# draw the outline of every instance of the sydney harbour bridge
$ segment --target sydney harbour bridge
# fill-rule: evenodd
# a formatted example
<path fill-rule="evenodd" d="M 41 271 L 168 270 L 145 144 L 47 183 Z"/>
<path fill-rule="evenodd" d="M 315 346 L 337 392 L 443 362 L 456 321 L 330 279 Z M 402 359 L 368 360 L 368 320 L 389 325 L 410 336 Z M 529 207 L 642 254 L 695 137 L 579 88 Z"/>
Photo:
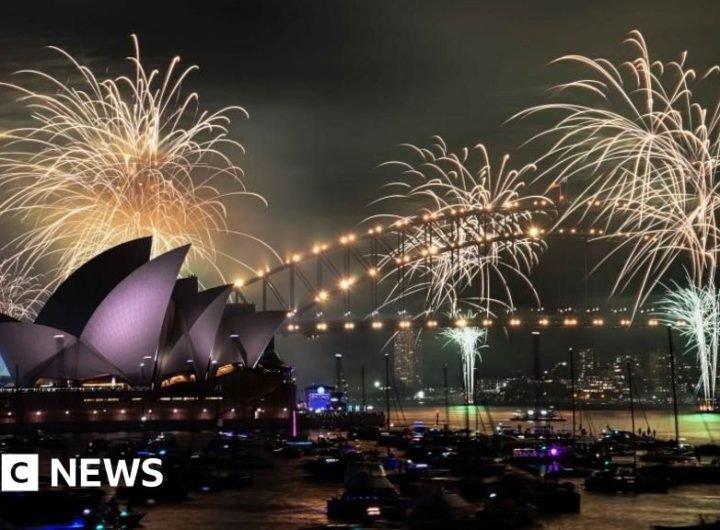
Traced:
<path fill-rule="evenodd" d="M 414 216 L 403 216 L 384 223 L 369 222 L 363 228 L 338 234 L 334 240 L 314 243 L 308 248 L 288 253 L 283 264 L 257 270 L 254 275 L 234 280 L 234 296 L 238 301 L 253 303 L 261 310 L 281 310 L 287 312 L 287 319 L 280 333 L 312 336 L 329 333 L 366 332 L 475 326 L 512 329 L 657 327 L 661 324 L 652 307 L 613 306 L 606 295 L 601 304 L 587 298 L 594 263 L 588 263 L 588 246 L 607 247 L 604 241 L 623 236 L 609 233 L 606 226 L 595 226 L 588 221 L 563 219 L 563 210 L 566 199 L 562 195 L 558 201 L 536 200 L 524 205 L 510 204 L 500 209 L 454 210 L 437 214 L 424 212 Z M 452 262 L 457 254 L 473 246 L 479 256 L 496 244 L 512 245 L 519 240 L 535 241 L 551 249 L 559 243 L 582 257 L 583 265 L 568 282 L 576 282 L 582 294 L 573 303 L 551 308 L 542 305 L 542 298 L 526 297 L 522 302 L 493 311 L 483 308 L 465 313 L 449 312 L 431 296 L 433 265 L 438 259 Z M 504 230 L 501 219 L 517 214 L 514 230 Z M 469 284 L 460 296 L 474 297 L 473 288 Z M 590 200 L 589 209 L 602 207 L 601 200 Z M 509 287 L 523 291 L 526 286 L 517 284 Z"/>

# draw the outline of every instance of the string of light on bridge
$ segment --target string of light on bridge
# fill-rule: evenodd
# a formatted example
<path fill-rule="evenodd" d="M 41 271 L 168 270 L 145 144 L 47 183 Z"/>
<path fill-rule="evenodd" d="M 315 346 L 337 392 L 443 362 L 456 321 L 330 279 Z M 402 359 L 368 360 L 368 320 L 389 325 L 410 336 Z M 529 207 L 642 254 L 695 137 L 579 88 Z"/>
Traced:
<path fill-rule="evenodd" d="M 312 303 L 320 305 L 328 303 L 342 296 L 346 298 L 360 280 L 367 278 L 376 283 L 382 278 L 420 260 L 432 259 L 434 256 L 472 246 L 522 239 L 546 240 L 550 238 L 574 238 L 581 239 L 629 237 L 621 232 L 608 233 L 606 227 L 590 227 L 577 225 L 554 226 L 551 230 L 528 220 L 528 226 L 521 230 L 507 232 L 490 230 L 476 238 L 445 238 L 442 244 L 415 245 L 409 253 L 396 248 L 381 256 L 382 260 L 369 263 L 350 274 L 337 274 L 332 283 L 318 286 L 309 293 Z M 518 201 L 507 203 L 501 208 L 466 209 L 462 208 L 401 218 L 387 224 L 375 224 L 362 234 L 346 233 L 337 237 L 334 243 L 315 243 L 308 252 L 295 252 L 288 255 L 284 263 L 273 268 L 267 266 L 248 279 L 237 278 L 234 283 L 237 295 L 253 284 L 262 283 L 263 289 L 267 287 L 274 288 L 270 278 L 283 271 L 294 270 L 312 260 L 318 260 L 336 250 L 358 254 L 359 242 L 408 233 L 412 228 L 450 220 L 458 220 L 474 215 L 487 215 L 515 213 L 519 215 L 542 212 L 558 215 L 567 203 L 564 196 L 560 196 L 559 204 L 545 199 L 522 202 Z M 600 208 L 606 206 L 602 200 L 592 198 L 587 201 L 588 208 Z M 293 302 L 285 306 L 294 315 L 299 309 Z M 627 209 L 629 204 L 616 205 Z"/>
<path fill-rule="evenodd" d="M 367 229 L 366 234 L 346 233 L 338 236 L 335 243 L 316 243 L 308 252 L 295 252 L 288 255 L 284 264 L 272 268 L 268 266 L 257 270 L 255 276 L 246 279 L 238 277 L 234 282 L 235 288 L 242 288 L 259 281 L 268 276 L 281 271 L 291 266 L 299 265 L 306 261 L 325 253 L 341 248 L 351 246 L 368 237 L 376 237 L 384 234 L 405 231 L 413 227 L 443 220 L 460 218 L 472 215 L 529 211 L 542 212 L 556 212 L 560 210 L 556 204 L 548 200 L 533 200 L 532 207 L 520 208 L 521 202 L 507 203 L 503 208 L 471 209 L 458 209 L 447 212 L 427 213 L 421 216 L 400 218 L 386 226 L 378 224 Z M 569 226 L 556 227 L 552 232 L 542 226 L 530 225 L 526 231 L 507 232 L 485 235 L 484 237 L 462 243 L 466 246 L 523 237 L 538 239 L 561 236 L 582 238 L 603 236 L 607 238 L 618 237 L 630 237 L 622 232 L 607 234 L 604 228 Z M 459 242 L 451 242 L 447 247 L 431 246 L 421 249 L 416 255 L 408 254 L 396 256 L 394 260 L 396 264 L 408 263 L 459 247 Z M 603 205 L 602 201 L 595 199 L 588 199 L 589 207 L 599 207 Z M 381 272 L 372 266 L 366 273 L 373 278 Z M 566 197 L 560 196 L 563 203 Z"/>
<path fill-rule="evenodd" d="M 407 318 L 375 320 L 324 320 L 288 323 L 283 331 L 287 334 L 297 333 L 307 335 L 317 335 L 327 333 L 366 331 L 405 331 L 426 329 L 431 330 L 437 329 L 473 327 L 490 328 L 496 327 L 513 329 L 526 328 L 538 329 L 559 328 L 652 328 L 669 325 L 655 318 L 618 318 L 616 314 L 609 317 L 593 314 L 588 316 L 580 315 L 565 316 L 551 315 L 541 315 L 534 318 L 513 316 L 502 318 L 455 319 L 441 318 L 425 318 L 413 319 Z M 687 322 L 679 320 L 671 323 L 674 327 L 685 327 Z"/>
<path fill-rule="evenodd" d="M 239 278 L 234 281 L 235 289 L 241 289 L 262 280 L 266 277 L 284 270 L 291 265 L 298 265 L 322 253 L 333 250 L 332 246 L 324 244 L 314 246 L 310 254 L 295 253 L 288 258 L 285 265 L 272 269 L 268 267 L 257 271 L 256 276 L 246 279 Z M 483 242 L 482 240 L 460 244 L 451 244 L 447 247 L 433 246 L 423 249 L 417 254 L 407 254 L 395 257 L 393 261 L 397 265 L 406 265 L 418 260 L 428 258 L 455 248 L 459 248 Z M 337 283 L 337 292 L 333 292 L 327 289 L 320 289 L 315 296 L 315 302 L 322 303 L 330 301 L 333 295 L 341 294 L 351 289 L 358 282 L 358 277 L 352 276 L 340 279 Z M 554 235 L 576 237 L 581 238 L 602 236 L 604 233 L 603 229 L 596 229 L 582 230 L 575 228 L 560 228 L 549 234 Z M 546 228 L 531 226 L 526 234 L 518 233 L 495 237 L 488 236 L 484 241 L 489 242 L 525 235 L 538 240 L 548 236 Z M 352 233 L 339 238 L 340 245 L 345 246 L 357 242 L 357 237 Z M 367 277 L 376 278 L 382 273 L 381 267 L 367 267 Z M 371 230 L 377 230 L 379 234 L 383 229 L 379 227 Z"/>

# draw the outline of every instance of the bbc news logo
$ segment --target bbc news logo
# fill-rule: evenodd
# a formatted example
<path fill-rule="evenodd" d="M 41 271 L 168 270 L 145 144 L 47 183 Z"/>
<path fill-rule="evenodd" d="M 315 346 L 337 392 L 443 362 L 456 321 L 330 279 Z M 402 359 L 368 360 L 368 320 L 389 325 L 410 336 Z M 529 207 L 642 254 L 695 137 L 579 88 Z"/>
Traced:
<path fill-rule="evenodd" d="M 113 487 L 123 486 L 132 487 L 138 482 L 144 487 L 152 488 L 160 486 L 163 481 L 163 475 L 161 471 L 162 461 L 158 458 L 120 460 L 116 461 L 105 458 L 70 458 L 65 461 L 54 457 L 50 461 L 50 488 L 63 487 L 99 487 L 106 485 Z M 0 491 L 9 492 L 31 492 L 39 490 L 39 454 L 1 454 L 0 459 Z M 103 471 L 106 482 L 102 481 Z"/>

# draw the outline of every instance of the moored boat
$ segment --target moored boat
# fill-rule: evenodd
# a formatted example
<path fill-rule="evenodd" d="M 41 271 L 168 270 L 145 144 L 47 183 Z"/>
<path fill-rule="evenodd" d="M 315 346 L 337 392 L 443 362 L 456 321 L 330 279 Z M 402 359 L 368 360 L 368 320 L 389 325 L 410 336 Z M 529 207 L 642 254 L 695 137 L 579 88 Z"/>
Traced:
<path fill-rule="evenodd" d="M 586 479 L 584 485 L 586 490 L 592 492 L 613 494 L 616 493 L 668 493 L 669 489 L 667 479 L 660 477 L 655 477 L 639 475 L 633 469 L 620 466 L 614 466 L 607 469 L 594 472 L 591 476 Z"/>
<path fill-rule="evenodd" d="M 384 469 L 379 462 L 351 462 L 347 469 L 343 493 L 339 496 L 333 497 L 327 501 L 327 518 L 352 522 L 361 522 L 377 519 L 404 519 L 407 506 L 407 499 L 401 496 L 387 478 Z"/>
<path fill-rule="evenodd" d="M 552 407 L 547 409 L 538 409 L 518 410 L 513 413 L 509 421 L 532 422 L 563 422 L 567 420 L 559 415 Z"/>

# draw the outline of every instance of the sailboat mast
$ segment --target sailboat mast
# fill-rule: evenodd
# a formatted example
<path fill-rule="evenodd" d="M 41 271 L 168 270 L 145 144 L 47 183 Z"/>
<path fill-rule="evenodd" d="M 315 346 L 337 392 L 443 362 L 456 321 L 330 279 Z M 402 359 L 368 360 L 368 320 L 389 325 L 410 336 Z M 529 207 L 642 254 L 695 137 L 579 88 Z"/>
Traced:
<path fill-rule="evenodd" d="M 575 378 L 574 355 L 574 351 L 572 347 L 569 347 L 569 362 L 571 381 L 571 393 L 572 415 L 572 436 L 575 440 L 576 432 L 576 383 Z"/>
<path fill-rule="evenodd" d="M 676 447 L 679 447 L 679 431 L 678 406 L 676 388 L 676 372 L 674 350 L 673 346 L 672 327 L 668 326 L 669 355 L 670 357 L 671 384 L 673 405 L 674 424 L 675 432 L 675 441 Z"/>
<path fill-rule="evenodd" d="M 389 353 L 384 353 L 385 365 L 385 403 L 386 423 L 386 427 L 389 432 L 391 425 L 391 420 L 390 413 L 391 415 L 390 404 L 390 357 Z"/>
<path fill-rule="evenodd" d="M 631 439 L 633 452 L 633 459 L 634 467 L 637 468 L 637 457 L 635 439 L 635 425 L 634 404 L 633 389 L 632 368 L 631 361 L 627 360 L 628 383 L 630 402 L 631 421 L 632 437 Z"/>
<path fill-rule="evenodd" d="M 450 424 L 450 411 L 449 400 L 448 377 L 448 372 L 447 374 L 448 366 L 446 362 L 443 367 L 443 375 L 444 395 L 445 417 L 445 431 L 449 430 Z"/>
<path fill-rule="evenodd" d="M 533 331 L 532 334 L 533 361 L 534 393 L 534 401 L 535 399 L 534 407 L 536 411 L 542 407 L 542 373 L 540 359 L 540 331 Z"/>

